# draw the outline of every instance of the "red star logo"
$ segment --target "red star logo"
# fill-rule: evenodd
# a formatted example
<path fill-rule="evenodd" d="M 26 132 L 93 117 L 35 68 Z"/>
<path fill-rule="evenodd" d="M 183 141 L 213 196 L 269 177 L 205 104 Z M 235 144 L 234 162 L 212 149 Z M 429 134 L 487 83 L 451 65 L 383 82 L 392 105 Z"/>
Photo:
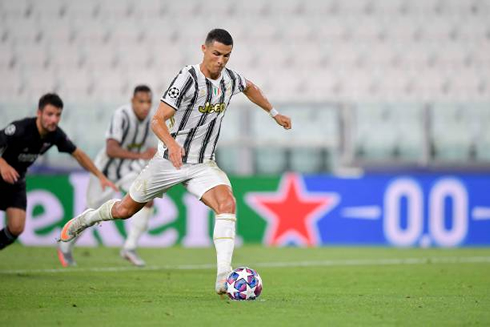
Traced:
<path fill-rule="evenodd" d="M 297 244 L 310 246 L 320 244 L 320 239 L 317 226 L 317 221 L 336 206 L 339 200 L 338 194 L 332 193 L 308 193 L 301 178 L 295 174 L 286 174 L 281 181 L 278 192 L 272 193 L 259 192 L 255 193 L 249 193 L 246 197 L 247 203 L 267 220 L 268 224 L 265 237 L 265 243 L 271 245 L 283 245 L 289 242 L 293 242 Z"/>

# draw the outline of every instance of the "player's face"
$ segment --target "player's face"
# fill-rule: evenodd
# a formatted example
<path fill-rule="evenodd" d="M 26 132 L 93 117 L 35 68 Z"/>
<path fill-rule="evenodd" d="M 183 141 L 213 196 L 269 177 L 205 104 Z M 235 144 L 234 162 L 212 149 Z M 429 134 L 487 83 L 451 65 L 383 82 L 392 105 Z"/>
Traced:
<path fill-rule="evenodd" d="M 135 113 L 138 118 L 138 119 L 143 120 L 147 117 L 150 111 L 152 103 L 152 94 L 149 92 L 138 92 L 133 96 L 132 101 L 132 106 Z"/>
<path fill-rule="evenodd" d="M 42 129 L 47 132 L 52 132 L 56 130 L 61 118 L 62 109 L 54 106 L 48 103 L 43 110 L 37 110 L 37 118 L 39 121 Z"/>
<path fill-rule="evenodd" d="M 218 77 L 230 58 L 231 53 L 233 46 L 231 45 L 226 45 L 216 41 L 211 44 L 201 46 L 204 54 L 203 63 L 205 67 L 211 75 L 213 77 Z"/>

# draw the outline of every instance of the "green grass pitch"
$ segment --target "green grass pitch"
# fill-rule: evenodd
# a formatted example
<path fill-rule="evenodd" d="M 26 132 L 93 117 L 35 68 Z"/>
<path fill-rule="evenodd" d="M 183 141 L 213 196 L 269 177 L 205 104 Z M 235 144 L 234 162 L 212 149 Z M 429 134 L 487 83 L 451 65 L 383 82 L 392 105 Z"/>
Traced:
<path fill-rule="evenodd" d="M 227 326 L 381 326 L 385 325 L 432 326 L 490 325 L 490 249 L 400 249 L 378 248 L 268 248 L 257 246 L 244 246 L 235 250 L 234 265 L 247 265 L 258 270 L 264 280 L 264 291 L 258 301 L 234 302 L 214 295 L 215 264 L 214 249 L 187 249 L 181 248 L 141 249 L 140 253 L 147 260 L 148 268 L 134 268 L 120 258 L 116 248 L 78 248 L 74 251 L 79 267 L 64 269 L 59 266 L 54 248 L 34 248 L 15 245 L 0 252 L 0 323 L 4 326 L 207 326 L 215 325 Z"/>

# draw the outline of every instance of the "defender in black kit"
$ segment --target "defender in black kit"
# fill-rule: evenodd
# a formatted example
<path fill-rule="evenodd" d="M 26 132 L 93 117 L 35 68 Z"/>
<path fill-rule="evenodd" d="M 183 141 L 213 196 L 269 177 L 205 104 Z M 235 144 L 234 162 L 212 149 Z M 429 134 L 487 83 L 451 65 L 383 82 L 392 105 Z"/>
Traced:
<path fill-rule="evenodd" d="M 40 98 L 36 117 L 25 118 L 11 123 L 0 131 L 0 210 L 5 211 L 7 219 L 7 226 L 0 231 L 0 250 L 13 243 L 18 236 L 23 232 L 25 224 L 27 203 L 25 178 L 28 167 L 32 165 L 38 157 L 48 151 L 52 146 L 56 146 L 59 152 L 71 154 L 78 162 L 84 168 L 97 176 L 103 188 L 108 187 L 117 189 L 115 185 L 111 182 L 98 170 L 89 157 L 72 142 L 58 125 L 61 118 L 63 103 L 58 94 L 48 93 Z"/>

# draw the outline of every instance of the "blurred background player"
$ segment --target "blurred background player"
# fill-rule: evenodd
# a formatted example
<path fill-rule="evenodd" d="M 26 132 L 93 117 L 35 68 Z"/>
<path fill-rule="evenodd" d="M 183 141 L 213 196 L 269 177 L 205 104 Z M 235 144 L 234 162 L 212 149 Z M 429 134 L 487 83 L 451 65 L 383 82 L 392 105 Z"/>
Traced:
<path fill-rule="evenodd" d="M 57 94 L 49 93 L 41 97 L 38 104 L 37 116 L 14 121 L 0 131 L 0 171 L 1 175 L 0 184 L 0 210 L 5 211 L 7 218 L 7 226 L 0 231 L 0 250 L 13 243 L 24 231 L 26 216 L 27 199 L 26 192 L 26 174 L 28 167 L 32 165 L 40 155 L 42 155 L 53 146 L 57 147 L 59 152 L 69 153 L 76 159 L 81 166 L 95 175 L 94 180 L 98 187 L 105 190 L 108 186 L 117 191 L 116 186 L 105 177 L 96 167 L 89 157 L 72 142 L 58 125 L 60 121 L 63 108 L 63 101 Z"/>
<path fill-rule="evenodd" d="M 109 128 L 106 133 L 106 146 L 100 150 L 95 160 L 96 165 L 108 179 L 115 183 L 124 193 L 128 192 L 131 184 L 145 166 L 148 160 L 152 158 L 156 152 L 154 145 L 154 138 L 150 130 L 150 114 L 152 102 L 152 91 L 147 85 L 137 85 L 134 90 L 131 103 L 120 107 L 114 113 Z M 147 228 L 149 219 L 153 211 L 153 201 L 150 201 L 139 211 L 133 217 L 127 237 L 120 255 L 136 266 L 144 266 L 145 262 L 136 252 L 138 240 Z M 88 208 L 96 208 L 118 194 L 110 190 L 103 190 L 95 179 L 91 177 L 88 185 L 86 198 Z M 72 252 L 76 239 L 65 243 L 59 242 L 58 257 L 63 267 L 76 265 Z"/>
<path fill-rule="evenodd" d="M 95 210 L 89 209 L 68 222 L 62 230 L 60 240 L 66 242 L 78 236 L 82 231 L 100 221 L 129 218 L 156 197 L 161 196 L 169 189 L 178 184 L 183 184 L 187 190 L 215 212 L 215 224 L 213 237 L 217 256 L 217 274 L 215 292 L 223 295 L 226 291 L 226 277 L 230 273 L 234 244 L 236 220 L 235 200 L 228 177 L 215 163 L 215 151 L 223 118 L 233 95 L 243 92 L 254 103 L 270 114 L 277 123 L 286 129 L 291 129 L 291 122 L 289 118 L 278 113 L 269 102 L 258 87 L 233 70 L 225 68 L 233 48 L 233 39 L 227 31 L 222 29 L 215 29 L 209 32 L 202 47 L 203 59 L 201 64 L 184 67 L 174 79 L 161 99 L 159 107 L 151 122 L 153 131 L 159 139 L 158 153 L 132 184 L 129 193 L 121 200 L 109 200 Z"/>

